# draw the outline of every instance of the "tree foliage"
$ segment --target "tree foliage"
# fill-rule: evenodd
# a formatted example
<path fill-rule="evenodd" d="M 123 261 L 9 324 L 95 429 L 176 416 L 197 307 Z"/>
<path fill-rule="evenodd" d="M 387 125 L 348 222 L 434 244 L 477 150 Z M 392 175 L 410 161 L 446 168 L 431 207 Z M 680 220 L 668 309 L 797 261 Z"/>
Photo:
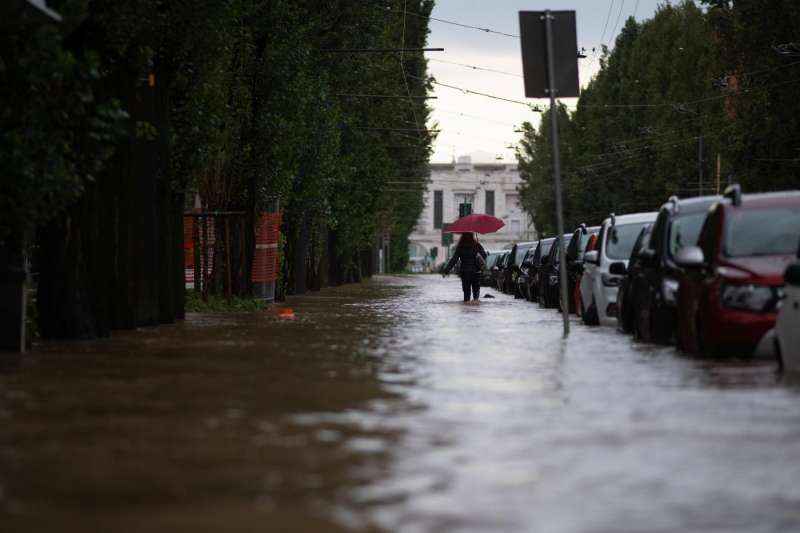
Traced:
<path fill-rule="evenodd" d="M 800 7 L 791 1 L 745 0 L 733 2 L 709 1 L 704 9 L 690 1 L 660 6 L 653 18 L 641 23 L 628 19 L 612 50 L 603 53 L 600 72 L 586 86 L 574 109 L 559 107 L 565 214 L 568 228 L 581 222 L 597 223 L 611 212 L 621 213 L 656 209 L 669 195 L 690 196 L 714 193 L 731 179 L 742 183 L 746 191 L 796 188 L 796 142 L 800 111 L 796 93 L 798 71 L 794 59 L 776 53 L 772 46 L 793 42 L 800 17 Z M 551 235 L 555 227 L 553 185 L 549 143 L 549 113 L 544 113 L 538 129 L 527 124 L 518 157 L 523 178 L 522 201 L 540 229 Z"/>

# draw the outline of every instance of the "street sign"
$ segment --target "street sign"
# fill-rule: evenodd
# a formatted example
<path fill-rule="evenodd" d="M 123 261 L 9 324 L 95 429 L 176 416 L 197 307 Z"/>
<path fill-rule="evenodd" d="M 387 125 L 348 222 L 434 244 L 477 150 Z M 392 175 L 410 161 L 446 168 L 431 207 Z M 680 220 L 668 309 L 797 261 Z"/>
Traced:
<path fill-rule="evenodd" d="M 550 98 L 547 66 L 547 56 L 545 18 L 545 11 L 523 11 L 519 13 L 525 96 L 531 98 Z M 557 98 L 579 97 L 578 54 L 575 11 L 549 11 L 552 27 L 554 70 L 554 82 Z"/>
<path fill-rule="evenodd" d="M 551 139 L 551 151 L 553 162 L 554 189 L 556 208 L 557 233 L 561 238 L 564 234 L 563 207 L 562 201 L 557 97 L 577 97 L 579 93 L 577 66 L 578 59 L 575 16 L 575 11 L 553 11 L 547 10 L 542 12 L 520 12 L 520 27 L 526 96 L 535 98 L 548 97 L 550 101 Z M 559 270 L 561 294 L 564 339 L 569 335 L 569 316 L 566 261 L 565 246 L 560 246 L 559 252 L 560 260 Z"/>

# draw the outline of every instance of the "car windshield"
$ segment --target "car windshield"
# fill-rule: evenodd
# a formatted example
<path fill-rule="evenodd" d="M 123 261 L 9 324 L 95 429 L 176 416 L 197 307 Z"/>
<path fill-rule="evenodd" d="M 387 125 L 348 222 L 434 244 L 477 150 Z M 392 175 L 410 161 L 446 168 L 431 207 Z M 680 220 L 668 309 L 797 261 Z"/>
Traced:
<path fill-rule="evenodd" d="M 684 246 L 696 245 L 704 221 L 706 217 L 706 212 L 698 212 L 684 215 L 677 217 L 673 220 L 669 230 L 669 254 L 674 257 Z"/>
<path fill-rule="evenodd" d="M 641 222 L 639 223 L 632 223 L 612 226 L 608 230 L 608 237 L 606 240 L 606 254 L 609 259 L 624 260 L 629 259 L 634 245 L 641 230 L 648 222 Z"/>
<path fill-rule="evenodd" d="M 540 256 L 542 257 L 546 257 L 549 253 L 551 248 L 552 248 L 553 241 L 545 243 L 542 243 L 541 248 Z"/>
<path fill-rule="evenodd" d="M 800 235 L 800 210 L 796 207 L 783 207 L 779 208 L 751 209 L 734 209 L 728 222 L 723 252 L 728 257 L 762 256 L 775 255 L 794 255 L 798 248 L 798 235 Z"/>
<path fill-rule="evenodd" d="M 527 247 L 518 246 L 515 257 L 515 261 L 514 263 L 515 265 L 519 265 L 521 264 L 526 253 L 526 252 L 531 248 Z"/>

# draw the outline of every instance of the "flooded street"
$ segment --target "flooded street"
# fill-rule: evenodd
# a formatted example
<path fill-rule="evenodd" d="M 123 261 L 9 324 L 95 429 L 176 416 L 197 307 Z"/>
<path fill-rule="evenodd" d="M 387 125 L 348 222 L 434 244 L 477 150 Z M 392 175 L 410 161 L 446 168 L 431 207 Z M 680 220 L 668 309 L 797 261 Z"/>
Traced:
<path fill-rule="evenodd" d="M 476 305 L 462 305 L 458 278 L 415 276 L 382 278 L 290 300 L 295 319 L 280 318 L 275 310 L 242 315 L 192 315 L 182 324 L 121 333 L 100 341 L 46 344 L 16 367 L 0 371 L 0 531 L 230 532 L 249 531 L 363 531 L 700 532 L 780 532 L 800 530 L 800 386 L 781 377 L 772 363 L 710 362 L 680 357 L 671 349 L 639 344 L 607 328 L 586 328 L 575 323 L 568 343 L 562 341 L 559 314 L 498 293 Z"/>

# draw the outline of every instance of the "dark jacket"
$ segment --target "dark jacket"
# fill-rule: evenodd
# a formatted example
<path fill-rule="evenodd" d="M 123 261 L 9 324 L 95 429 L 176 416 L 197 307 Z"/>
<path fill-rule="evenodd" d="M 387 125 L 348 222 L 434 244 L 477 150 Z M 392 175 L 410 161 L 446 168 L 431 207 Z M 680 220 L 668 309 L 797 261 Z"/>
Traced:
<path fill-rule="evenodd" d="M 485 260 L 488 255 L 482 246 L 478 243 L 475 248 L 456 248 L 455 252 L 445 267 L 444 272 L 447 275 L 459 259 L 461 263 L 459 271 L 460 276 L 467 274 L 473 274 L 480 271 L 477 259 L 478 252 Z"/>

